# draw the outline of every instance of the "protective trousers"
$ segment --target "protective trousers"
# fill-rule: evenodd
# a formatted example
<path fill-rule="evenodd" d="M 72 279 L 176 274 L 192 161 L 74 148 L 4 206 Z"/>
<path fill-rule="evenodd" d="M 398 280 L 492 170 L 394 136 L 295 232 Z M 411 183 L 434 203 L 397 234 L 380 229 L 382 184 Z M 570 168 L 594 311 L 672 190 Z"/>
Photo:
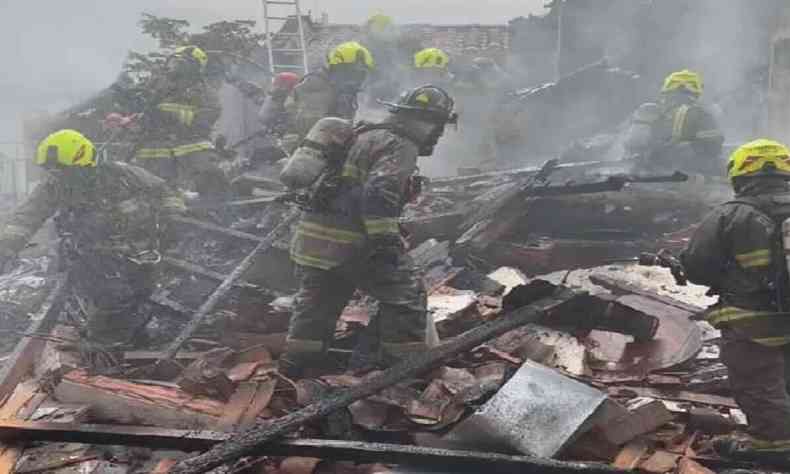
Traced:
<path fill-rule="evenodd" d="M 379 302 L 379 311 L 376 317 L 382 349 L 391 356 L 399 357 L 426 349 L 426 329 L 427 297 L 422 278 L 408 255 L 401 255 L 396 265 L 372 265 L 368 262 L 343 265 L 331 270 L 322 270 L 303 266 L 299 267 L 300 289 L 290 324 L 286 358 L 296 365 L 304 365 L 324 353 L 331 343 L 337 321 L 343 310 L 357 289 L 363 290 Z"/>
<path fill-rule="evenodd" d="M 88 338 L 95 342 L 103 344 L 125 343 L 130 341 L 145 322 L 137 314 L 141 304 L 146 302 L 154 289 L 157 266 L 148 264 L 138 264 L 119 256 L 107 256 L 87 255 L 74 261 L 69 273 L 72 286 L 84 304 L 87 315 L 87 328 Z"/>
<path fill-rule="evenodd" d="M 773 441 L 790 439 L 790 398 L 787 385 L 790 380 L 790 345 L 771 347 L 758 344 L 736 330 L 726 329 L 722 331 L 724 340 L 721 347 L 721 360 L 728 367 L 729 382 L 736 401 L 748 418 L 750 434 L 763 440 Z"/>

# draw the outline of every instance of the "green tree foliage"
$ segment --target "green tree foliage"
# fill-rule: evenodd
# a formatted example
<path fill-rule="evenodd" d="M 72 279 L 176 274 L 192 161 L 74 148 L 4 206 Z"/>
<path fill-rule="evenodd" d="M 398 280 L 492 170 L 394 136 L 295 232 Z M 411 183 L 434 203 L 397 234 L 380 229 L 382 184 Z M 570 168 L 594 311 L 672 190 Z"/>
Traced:
<path fill-rule="evenodd" d="M 156 40 L 161 50 L 149 53 L 130 52 L 123 72 L 127 82 L 141 87 L 161 71 L 173 50 L 180 46 L 187 45 L 199 46 L 209 54 L 207 73 L 210 77 L 223 77 L 232 64 L 245 61 L 263 41 L 263 35 L 254 32 L 255 22 L 246 20 L 220 21 L 205 26 L 198 32 L 190 32 L 191 24 L 185 20 L 155 16 L 144 12 L 139 22 L 142 33 Z"/>

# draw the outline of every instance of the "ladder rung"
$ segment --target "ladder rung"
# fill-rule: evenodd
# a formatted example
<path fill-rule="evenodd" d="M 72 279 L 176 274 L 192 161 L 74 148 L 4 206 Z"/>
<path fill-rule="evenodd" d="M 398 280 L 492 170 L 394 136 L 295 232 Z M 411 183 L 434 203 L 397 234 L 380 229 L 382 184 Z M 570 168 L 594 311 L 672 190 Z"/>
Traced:
<path fill-rule="evenodd" d="M 274 16 L 270 16 L 266 18 L 269 20 L 282 21 L 287 21 L 294 17 L 284 17 Z"/>
<path fill-rule="evenodd" d="M 272 52 L 294 53 L 301 53 L 305 50 L 301 49 L 288 49 L 272 48 Z"/>
<path fill-rule="evenodd" d="M 277 37 L 299 37 L 301 36 L 300 33 L 272 33 L 272 36 Z"/>
<path fill-rule="evenodd" d="M 272 66 L 275 68 L 286 69 L 304 69 L 304 65 L 278 65 L 276 64 Z"/>

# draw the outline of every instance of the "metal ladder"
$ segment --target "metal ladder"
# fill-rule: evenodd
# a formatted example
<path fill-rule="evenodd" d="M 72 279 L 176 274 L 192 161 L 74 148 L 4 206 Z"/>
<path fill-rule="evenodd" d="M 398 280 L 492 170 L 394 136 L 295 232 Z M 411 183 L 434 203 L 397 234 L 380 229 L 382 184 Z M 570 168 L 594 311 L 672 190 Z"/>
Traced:
<path fill-rule="evenodd" d="M 261 0 L 262 4 L 264 31 L 268 54 L 270 72 L 273 76 L 281 72 L 294 72 L 306 75 L 309 71 L 303 23 L 299 0 Z M 295 57 L 298 52 L 300 60 L 294 61 L 298 64 L 275 64 L 275 57 L 276 53 L 284 53 L 288 57 Z M 286 23 L 295 16 L 297 24 L 297 32 L 280 32 Z M 287 46 L 293 46 L 293 42 L 288 39 L 295 39 L 297 47 L 276 47 L 275 40 L 284 40 Z M 293 8 L 288 12 L 289 7 Z"/>

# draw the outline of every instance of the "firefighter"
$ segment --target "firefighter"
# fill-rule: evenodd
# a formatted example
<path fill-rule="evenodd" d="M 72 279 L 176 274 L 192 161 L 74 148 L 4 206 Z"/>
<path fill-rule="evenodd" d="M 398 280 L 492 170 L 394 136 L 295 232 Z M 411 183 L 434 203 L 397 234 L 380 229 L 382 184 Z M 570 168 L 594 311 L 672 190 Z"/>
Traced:
<path fill-rule="evenodd" d="M 450 58 L 448 54 L 439 48 L 427 48 L 419 51 L 414 55 L 413 62 L 412 78 L 411 79 L 412 84 L 438 84 L 445 85 L 449 84 L 451 77 L 449 70 L 450 62 Z"/>
<path fill-rule="evenodd" d="M 703 314 L 709 323 L 722 331 L 721 359 L 728 368 L 730 385 L 738 404 L 748 418 L 750 436 L 737 436 L 720 439 L 716 446 L 725 455 L 779 451 L 790 455 L 790 398 L 787 387 L 790 364 L 790 303 L 787 270 L 781 240 L 781 222 L 790 216 L 790 190 L 786 182 L 790 179 L 790 152 L 784 144 L 762 138 L 741 147 L 729 158 L 728 174 L 737 196 L 733 201 L 723 204 L 704 219 L 681 258 L 689 280 L 695 283 L 709 286 L 720 300 Z"/>
<path fill-rule="evenodd" d="M 146 98 L 147 104 L 143 115 L 140 119 L 140 136 L 134 158 L 138 165 L 163 178 L 173 185 L 196 191 L 202 196 L 219 198 L 225 194 L 229 187 L 228 179 L 219 165 L 220 158 L 211 140 L 213 126 L 219 118 L 221 110 L 217 94 L 206 82 L 204 75 L 208 62 L 208 55 L 201 49 L 194 46 L 184 46 L 177 49 L 168 60 L 164 75 L 154 78 Z"/>
<path fill-rule="evenodd" d="M 389 100 L 396 97 L 399 89 L 399 78 L 403 72 L 399 67 L 402 63 L 400 49 L 402 41 L 397 27 L 391 17 L 383 14 L 376 14 L 369 18 L 362 28 L 363 35 L 362 42 L 370 51 L 376 61 L 376 68 L 371 75 L 367 89 L 369 98 L 377 99 L 382 98 Z"/>
<path fill-rule="evenodd" d="M 688 172 L 715 175 L 721 174 L 722 167 L 719 159 L 721 154 L 724 138 L 713 116 L 701 105 L 700 100 L 703 90 L 703 81 L 698 73 L 686 70 L 670 74 L 665 80 L 658 103 L 645 103 L 635 112 L 626 142 L 626 150 L 629 156 L 638 158 L 641 166 L 649 170 L 673 168 Z"/>
<path fill-rule="evenodd" d="M 473 59 L 467 81 L 467 87 L 471 86 L 471 94 L 467 95 L 468 106 L 463 109 L 475 111 L 472 115 L 461 112 L 467 119 L 472 120 L 464 129 L 469 130 L 479 130 L 480 134 L 475 146 L 479 162 L 473 163 L 485 169 L 507 168 L 521 153 L 523 146 L 521 139 L 524 125 L 523 121 L 515 120 L 512 101 L 506 100 L 506 94 L 512 86 L 513 82 L 509 75 L 490 57 L 477 57 Z"/>
<path fill-rule="evenodd" d="M 266 132 L 260 138 L 254 141 L 255 146 L 252 155 L 252 162 L 258 165 L 269 166 L 287 155 L 282 148 L 290 148 L 280 144 L 292 125 L 294 118 L 293 102 L 288 100 L 300 79 L 296 73 L 283 72 L 276 74 L 272 81 L 272 87 L 266 96 L 258 116 L 262 129 Z"/>
<path fill-rule="evenodd" d="M 95 146 L 79 132 L 72 130 L 61 130 L 45 138 L 38 147 L 35 162 L 46 170 L 46 176 L 27 199 L 9 218 L 0 231 L 0 263 L 5 269 L 49 217 L 53 217 L 60 241 L 59 256 L 68 271 L 68 281 L 85 304 L 79 305 L 87 312 L 87 339 L 105 345 L 129 342 L 142 324 L 134 315 L 140 304 L 146 301 L 154 288 L 154 276 L 161 258 L 160 249 L 166 217 L 186 211 L 183 200 L 167 186 L 164 180 L 136 166 L 108 161 L 97 165 Z"/>
<path fill-rule="evenodd" d="M 295 132 L 299 139 L 303 138 L 317 121 L 324 117 L 330 116 L 353 120 L 356 114 L 358 96 L 369 74 L 375 67 L 374 59 L 369 50 L 357 42 L 347 42 L 337 46 L 328 54 L 326 66 L 318 71 L 306 75 L 294 89 L 295 115 Z"/>
<path fill-rule="evenodd" d="M 398 222 L 404 206 L 414 195 L 418 156 L 430 156 L 448 123 L 457 123 L 453 100 L 444 90 L 434 86 L 422 86 L 402 95 L 397 103 L 383 103 L 389 108 L 389 115 L 379 124 L 361 126 L 356 132 L 356 139 L 347 154 L 334 171 L 326 171 L 313 195 L 313 201 L 298 223 L 291 247 L 291 257 L 299 269 L 300 287 L 290 325 L 286 353 L 281 359 L 281 371 L 298 378 L 306 368 L 320 366 L 331 341 L 337 319 L 356 290 L 361 289 L 379 301 L 379 312 L 376 317 L 380 347 L 387 356 L 397 358 L 413 352 L 423 351 L 426 346 L 426 293 L 421 277 L 406 252 Z"/>
<path fill-rule="evenodd" d="M 299 76 L 295 73 L 283 72 L 273 76 L 271 88 L 264 101 L 259 113 L 259 119 L 264 129 L 274 129 L 281 131 L 287 123 L 288 117 L 286 102 L 288 98 L 300 80 Z"/>

